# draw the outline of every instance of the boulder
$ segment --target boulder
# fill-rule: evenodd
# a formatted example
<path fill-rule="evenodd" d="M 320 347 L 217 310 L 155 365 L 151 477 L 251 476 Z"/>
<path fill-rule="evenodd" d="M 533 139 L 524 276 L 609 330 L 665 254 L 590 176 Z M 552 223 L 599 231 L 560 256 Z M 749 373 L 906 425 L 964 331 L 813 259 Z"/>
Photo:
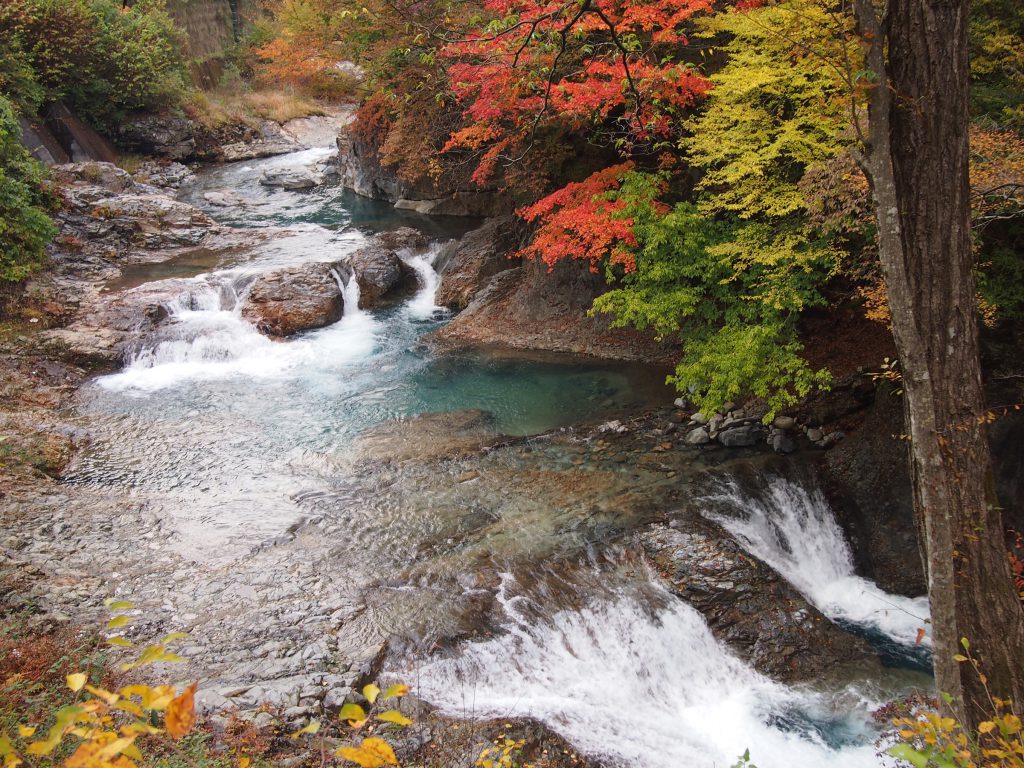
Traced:
<path fill-rule="evenodd" d="M 440 271 L 441 279 L 436 299 L 439 305 L 458 311 L 466 308 L 470 302 L 487 284 L 493 276 L 502 271 L 518 266 L 522 260 L 514 254 L 522 247 L 526 232 L 519 220 L 511 216 L 490 219 L 482 226 L 450 245 L 440 256 L 436 265 Z"/>
<path fill-rule="evenodd" d="M 256 140 L 236 142 L 224 145 L 220 149 L 221 160 L 228 162 L 261 158 L 290 153 L 304 149 L 305 145 L 284 131 L 279 124 L 272 121 L 264 121 L 260 124 Z"/>
<path fill-rule="evenodd" d="M 797 448 L 797 444 L 793 437 L 784 429 L 775 428 L 771 431 L 768 441 L 773 450 L 778 453 L 793 453 Z"/>
<path fill-rule="evenodd" d="M 364 308 L 376 307 L 386 298 L 415 288 L 417 283 L 416 272 L 401 259 L 396 250 L 384 246 L 384 242 L 377 241 L 352 253 L 343 260 L 342 264 L 353 273 L 360 290 L 359 307 Z"/>
<path fill-rule="evenodd" d="M 90 187 L 98 193 L 119 194 L 136 189 L 136 182 L 130 174 L 112 163 L 95 161 L 89 161 L 80 163 L 70 163 L 53 167 L 51 172 L 55 180 L 65 185 Z"/>
<path fill-rule="evenodd" d="M 149 161 L 141 165 L 134 173 L 134 178 L 138 181 L 159 188 L 171 190 L 176 190 L 182 186 L 195 180 L 195 174 L 186 166 L 178 162 L 170 161 Z"/>
<path fill-rule="evenodd" d="M 763 431 L 761 426 L 757 424 L 744 424 L 746 425 L 737 426 L 721 431 L 718 436 L 718 440 L 723 446 L 730 447 L 749 447 L 757 444 L 763 435 Z"/>
<path fill-rule="evenodd" d="M 750 557 L 725 530 L 695 514 L 664 524 L 654 525 L 638 534 L 638 542 L 670 590 L 702 613 L 716 637 L 726 643 L 762 673 L 784 681 L 813 680 L 843 662 L 869 659 L 873 653 L 864 641 L 842 630 L 807 602 L 799 592 L 766 565 Z"/>
<path fill-rule="evenodd" d="M 265 172 L 260 179 L 260 185 L 280 188 L 293 191 L 310 189 L 324 182 L 324 177 L 314 169 L 308 168 L 284 168 L 280 169 L 272 169 Z"/>
<path fill-rule="evenodd" d="M 242 308 L 242 315 L 267 336 L 286 337 L 304 330 L 319 328 L 334 323 L 342 317 L 344 306 L 343 294 L 330 264 L 314 263 L 269 272 L 259 276 L 251 287 Z"/>
<path fill-rule="evenodd" d="M 204 200 L 212 205 L 223 207 L 240 207 L 248 205 L 250 203 L 249 199 L 237 191 L 228 189 L 222 190 L 211 190 L 204 193 L 203 196 Z"/>
<path fill-rule="evenodd" d="M 170 279 L 147 284 L 117 293 L 103 294 L 86 308 L 66 327 L 47 331 L 42 334 L 43 341 L 63 357 L 94 366 L 108 367 L 124 362 L 144 339 L 155 332 L 169 315 L 167 307 L 169 303 L 182 300 L 182 296 L 197 287 L 194 282 L 186 279 Z"/>
<path fill-rule="evenodd" d="M 703 445 L 709 443 L 711 439 L 708 432 L 704 427 L 698 426 L 687 433 L 685 439 L 685 443 L 689 445 Z"/>
<path fill-rule="evenodd" d="M 609 359 L 640 361 L 662 364 L 674 364 L 678 358 L 678 345 L 672 340 L 658 341 L 651 332 L 643 332 L 630 328 L 613 328 L 607 316 L 588 314 L 595 298 L 607 290 L 603 276 L 590 272 L 589 265 L 572 260 L 557 262 L 552 270 L 539 259 L 496 273 L 484 288 L 476 292 L 469 304 L 451 322 L 428 336 L 428 341 L 447 346 L 492 345 L 510 348 L 574 353 Z"/>

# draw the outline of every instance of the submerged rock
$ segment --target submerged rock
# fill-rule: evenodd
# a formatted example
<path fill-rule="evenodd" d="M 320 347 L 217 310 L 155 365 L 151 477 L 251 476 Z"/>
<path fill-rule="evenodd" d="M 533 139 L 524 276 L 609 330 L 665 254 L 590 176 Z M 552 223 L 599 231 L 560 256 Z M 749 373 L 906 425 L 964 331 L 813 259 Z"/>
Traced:
<path fill-rule="evenodd" d="M 269 272 L 259 276 L 253 284 L 242 308 L 242 315 L 267 336 L 286 337 L 302 331 L 330 325 L 342 318 L 344 307 L 342 289 L 329 264 L 313 263 Z"/>
<path fill-rule="evenodd" d="M 692 515 L 671 525 L 655 525 L 637 535 L 643 550 L 672 591 L 702 613 L 716 637 L 729 645 L 761 672 L 784 681 L 808 680 L 817 677 L 839 663 L 869 658 L 872 654 L 864 641 L 840 629 L 815 608 L 793 587 L 767 566 L 749 556 L 729 534 L 710 521 Z"/>
<path fill-rule="evenodd" d="M 385 422 L 364 433 L 356 442 L 356 451 L 359 459 L 373 461 L 390 461 L 425 460 L 434 458 L 470 455 L 493 443 L 500 437 L 495 428 L 493 416 L 488 412 L 477 409 L 467 409 L 462 411 L 422 414 L 408 418 Z"/>

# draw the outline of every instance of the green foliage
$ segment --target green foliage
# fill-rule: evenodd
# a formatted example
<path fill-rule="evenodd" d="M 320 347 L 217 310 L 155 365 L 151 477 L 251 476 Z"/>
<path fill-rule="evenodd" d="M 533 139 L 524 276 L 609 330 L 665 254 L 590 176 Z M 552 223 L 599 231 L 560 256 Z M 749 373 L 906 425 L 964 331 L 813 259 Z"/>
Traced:
<path fill-rule="evenodd" d="M 969 31 L 972 83 L 972 111 L 975 116 L 1018 131 L 1024 131 L 1024 17 L 1016 0 L 975 0 L 971 5 L 971 18 Z"/>
<path fill-rule="evenodd" d="M 999 318 L 1018 320 L 1024 318 L 1024 261 L 1021 257 L 1019 243 L 1024 242 L 1024 218 L 1006 222 L 997 232 L 995 226 L 986 232 L 982 242 L 982 252 L 978 275 L 978 289 L 987 306 L 994 308 Z"/>
<path fill-rule="evenodd" d="M 44 171 L 41 165 L 33 159 L 20 142 L 20 129 L 11 103 L 0 95 L 0 281 L 15 282 L 22 280 L 43 265 L 46 259 L 45 246 L 56 235 L 56 230 L 45 209 L 50 200 L 43 186 Z"/>
<path fill-rule="evenodd" d="M 163 0 L 142 0 L 127 8 L 115 0 L 11 0 L 0 5 L 0 76 L 19 109 L 26 114 L 34 112 L 43 101 L 65 100 L 71 108 L 103 127 L 109 127 L 127 112 L 143 109 L 158 109 L 178 104 L 185 92 L 186 72 L 180 52 L 185 40 L 164 9 Z"/>
<path fill-rule="evenodd" d="M 616 324 L 653 329 L 659 336 L 680 333 L 685 353 L 671 381 L 709 411 L 727 401 L 753 395 L 766 399 L 774 412 L 829 381 L 828 371 L 812 371 L 803 358 L 795 324 L 803 309 L 824 303 L 822 291 L 841 263 L 844 252 L 835 234 L 816 232 L 809 223 L 807 186 L 799 184 L 806 174 L 844 153 L 848 107 L 839 73 L 793 44 L 794 23 L 801 24 L 800 38 L 825 36 L 833 21 L 819 6 L 805 0 L 790 0 L 779 5 L 713 16 L 702 25 L 708 35 L 727 36 L 728 62 L 715 74 L 705 110 L 690 123 L 691 136 L 683 142 L 692 162 L 704 169 L 696 205 L 682 202 L 665 214 L 651 204 L 657 189 L 651 178 L 630 174 L 617 197 L 633 201 L 626 214 L 632 219 L 637 242 L 636 269 L 623 275 L 620 287 L 597 300 L 595 310 L 614 314 Z M 856 58 L 856 51 L 831 51 L 829 55 Z"/>
<path fill-rule="evenodd" d="M 670 381 L 693 398 L 703 410 L 714 410 L 729 400 L 752 394 L 766 399 L 774 412 L 829 381 L 827 371 L 811 371 L 801 356 L 802 347 L 796 337 L 795 321 L 801 307 L 820 300 L 815 280 L 805 271 L 771 254 L 752 263 L 736 256 L 736 238 L 749 236 L 754 227 L 734 220 L 716 221 L 701 213 L 693 204 L 680 203 L 665 214 L 651 201 L 659 186 L 649 175 L 631 173 L 626 176 L 616 198 L 628 201 L 626 212 L 633 220 L 636 239 L 635 269 L 621 276 L 620 286 L 596 299 L 593 311 L 611 313 L 614 325 L 651 329 L 661 338 L 678 332 L 684 344 L 684 355 Z"/>

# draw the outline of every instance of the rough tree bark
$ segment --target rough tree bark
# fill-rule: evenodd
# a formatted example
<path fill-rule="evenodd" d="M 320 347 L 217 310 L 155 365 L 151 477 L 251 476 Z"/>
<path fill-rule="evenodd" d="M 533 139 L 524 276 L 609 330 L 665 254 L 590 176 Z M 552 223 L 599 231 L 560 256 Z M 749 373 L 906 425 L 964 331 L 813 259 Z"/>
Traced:
<path fill-rule="evenodd" d="M 979 357 L 974 261 L 971 247 L 968 172 L 968 0 L 889 0 L 883 10 L 868 0 L 855 0 L 856 19 L 868 47 L 868 68 L 879 77 L 869 96 L 869 126 L 861 161 L 870 180 L 876 205 L 880 254 L 903 375 L 911 444 L 916 515 L 928 579 L 937 688 L 954 696 L 946 709 L 967 725 L 976 726 L 991 709 L 985 689 L 970 665 L 955 662 L 962 637 L 968 637 L 994 695 L 1013 700 L 1017 712 L 1024 703 L 1024 613 L 1013 587 L 986 435 Z"/>

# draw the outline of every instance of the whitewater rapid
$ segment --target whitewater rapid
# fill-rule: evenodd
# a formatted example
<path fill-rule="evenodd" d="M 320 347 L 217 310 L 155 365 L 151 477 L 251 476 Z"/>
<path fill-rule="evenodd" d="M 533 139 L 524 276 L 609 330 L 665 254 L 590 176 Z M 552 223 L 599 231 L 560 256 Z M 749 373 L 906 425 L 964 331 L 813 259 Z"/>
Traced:
<path fill-rule="evenodd" d="M 342 319 L 331 326 L 304 333 L 286 341 L 270 340 L 240 314 L 246 293 L 257 275 L 247 270 L 227 270 L 190 279 L 190 287 L 165 305 L 169 316 L 164 333 L 169 336 L 135 352 L 121 372 L 98 379 L 101 388 L 133 394 L 145 394 L 190 383 L 240 376 L 259 378 L 309 376 L 312 371 L 337 371 L 354 361 L 366 361 L 379 347 L 378 340 L 383 331 L 380 319 L 359 307 L 359 288 L 356 279 L 345 281 L 335 272 L 343 293 L 345 310 Z M 447 311 L 435 303 L 440 278 L 432 265 L 441 246 L 435 242 L 424 253 L 402 252 L 402 258 L 415 270 L 420 284 L 416 293 L 405 305 L 405 312 L 411 321 L 439 320 Z"/>
<path fill-rule="evenodd" d="M 596 601 L 580 611 L 561 611 L 545 622 L 527 618 L 516 603 L 527 598 L 508 596 L 514 581 L 506 575 L 499 596 L 508 620 L 505 635 L 465 646 L 455 658 L 433 659 L 417 669 L 418 693 L 450 716 L 478 718 L 538 718 L 557 731 L 581 752 L 611 760 L 617 765 L 651 768 L 697 768 L 733 765 L 747 747 L 759 768 L 865 768 L 879 765 L 872 742 L 877 737 L 869 713 L 881 703 L 865 688 L 853 687 L 827 694 L 786 686 L 759 674 L 714 638 L 702 616 L 693 608 L 663 591 L 653 601 L 630 593 Z"/>
<path fill-rule="evenodd" d="M 905 646 L 930 646 L 929 604 L 926 597 L 913 598 L 887 593 L 870 580 L 856 575 L 852 551 L 821 491 L 778 477 L 770 477 L 759 494 L 747 494 L 733 481 L 723 483 L 712 499 L 731 508 L 731 513 L 707 512 L 708 516 L 734 535 L 749 552 L 767 564 L 799 590 L 814 606 L 831 619 L 874 630 Z"/>

